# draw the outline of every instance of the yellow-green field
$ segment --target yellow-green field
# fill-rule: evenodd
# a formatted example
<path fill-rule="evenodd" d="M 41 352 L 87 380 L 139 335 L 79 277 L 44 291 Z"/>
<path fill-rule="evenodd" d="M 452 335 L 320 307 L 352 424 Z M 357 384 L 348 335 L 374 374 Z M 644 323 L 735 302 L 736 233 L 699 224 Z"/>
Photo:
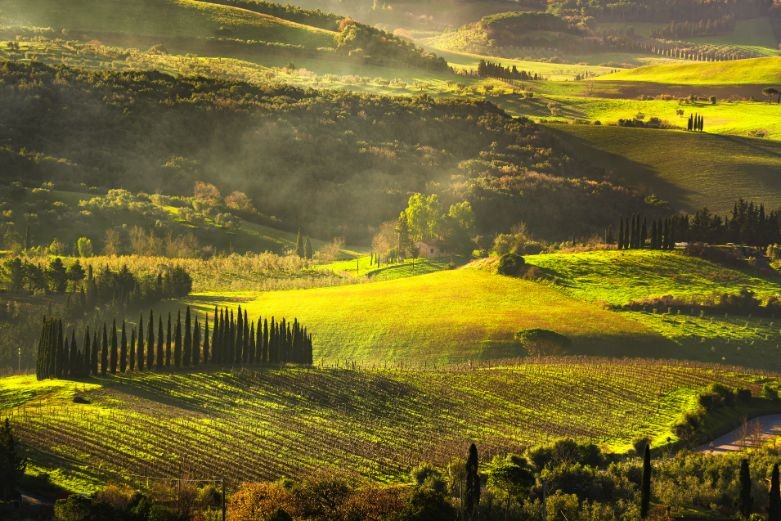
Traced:
<path fill-rule="evenodd" d="M 0 7 L 0 20 L 13 25 L 65 28 L 71 31 L 102 32 L 112 34 L 123 34 L 139 37 L 176 37 L 195 38 L 226 37 L 304 45 L 313 47 L 322 46 L 335 46 L 333 32 L 299 24 L 271 16 L 242 9 L 192 0 L 78 0 L 63 2 L 48 0 L 6 0 Z"/>
<path fill-rule="evenodd" d="M 599 81 L 630 81 L 675 84 L 708 85 L 764 84 L 773 85 L 781 84 L 781 57 L 774 57 L 718 62 L 705 62 L 666 64 L 641 67 L 636 69 L 626 70 L 599 77 Z"/>
<path fill-rule="evenodd" d="M 580 157 L 604 168 L 610 177 L 671 202 L 674 207 L 690 212 L 706 207 L 713 211 L 721 213 L 729 211 L 738 197 L 764 202 L 769 209 L 781 206 L 781 142 L 716 134 L 697 134 L 674 130 L 643 129 L 587 125 L 550 125 L 549 127 L 561 136 L 561 141 L 574 157 Z"/>
<path fill-rule="evenodd" d="M 635 321 L 626 319 L 595 304 L 589 304 L 567 297 L 555 289 L 534 282 L 504 277 L 474 268 L 462 268 L 415 277 L 365 284 L 304 290 L 260 293 L 244 292 L 229 294 L 202 293 L 193 295 L 188 302 L 207 310 L 217 304 L 242 305 L 253 316 L 268 315 L 296 317 L 315 334 L 315 361 L 353 360 L 365 363 L 404 362 L 414 365 L 514 357 L 524 354 L 512 338 L 521 329 L 537 327 L 554 330 L 570 337 L 583 349 L 631 351 L 636 342 L 646 346 L 665 341 Z"/>
<path fill-rule="evenodd" d="M 712 314 L 676 315 L 650 305 L 645 312 L 619 311 L 617 307 L 667 295 L 691 302 L 703 302 L 724 293 L 734 294 L 749 287 L 763 299 L 781 293 L 780 283 L 751 273 L 728 268 L 677 253 L 604 251 L 595 253 L 527 256 L 528 263 L 540 266 L 543 280 L 523 280 L 494 275 L 496 261 L 491 259 L 462 268 L 409 277 L 354 285 L 286 291 L 199 292 L 186 301 L 202 311 L 209 311 L 214 305 L 243 306 L 251 315 L 297 318 L 315 334 L 315 363 L 328 365 L 348 361 L 370 366 L 402 363 L 412 367 L 526 356 L 522 347 L 514 338 L 515 333 L 532 327 L 553 330 L 573 340 L 568 354 L 689 359 L 761 367 L 781 368 L 775 361 L 768 365 L 768 357 L 777 358 L 781 336 L 772 319 L 753 319 Z"/>
<path fill-rule="evenodd" d="M 32 376 L 0 378 L 0 417 L 8 415 L 37 472 L 48 472 L 53 482 L 74 491 L 91 492 L 107 481 L 143 482 L 142 476 L 225 476 L 230 483 L 283 477 L 300 478 L 318 470 L 334 470 L 359 480 L 404 480 L 410 469 L 425 460 L 441 466 L 464 453 L 472 440 L 487 454 L 517 452 L 530 445 L 565 437 L 595 442 L 608 451 L 626 451 L 640 438 L 649 437 L 657 447 L 676 440 L 670 429 L 684 413 L 697 407 L 697 395 L 714 382 L 758 391 L 766 378 L 731 369 L 661 362 L 549 359 L 515 366 L 438 370 L 252 369 L 181 373 L 145 373 L 91 379 L 85 383 L 53 380 L 37 383 Z"/>

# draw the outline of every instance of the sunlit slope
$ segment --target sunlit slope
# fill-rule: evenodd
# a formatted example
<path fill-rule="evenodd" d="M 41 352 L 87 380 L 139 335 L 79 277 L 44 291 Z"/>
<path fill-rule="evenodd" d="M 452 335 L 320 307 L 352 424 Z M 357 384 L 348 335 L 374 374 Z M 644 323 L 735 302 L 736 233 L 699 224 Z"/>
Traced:
<path fill-rule="evenodd" d="M 73 31 L 142 37 L 181 38 L 223 38 L 284 43 L 313 47 L 334 45 L 333 32 L 299 24 L 271 16 L 242 9 L 192 0 L 72 0 L 65 2 L 57 0 L 4 0 L 0 6 L 0 20 L 16 25 L 48 27 Z"/>
<path fill-rule="evenodd" d="M 598 81 L 627 81 L 678 84 L 707 85 L 758 84 L 776 85 L 781 84 L 781 57 L 769 57 L 719 62 L 701 62 L 654 65 L 627 70 L 594 78 Z"/>
<path fill-rule="evenodd" d="M 190 300 L 206 309 L 220 302 L 234 306 L 241 301 L 252 316 L 265 315 L 296 317 L 309 327 L 315 336 L 315 359 L 330 362 L 348 359 L 366 363 L 399 362 L 416 365 L 435 362 L 452 362 L 520 356 L 522 352 L 513 339 L 515 333 L 526 328 L 542 328 L 556 331 L 571 338 L 576 352 L 627 352 L 646 344 L 663 344 L 664 340 L 637 323 L 594 304 L 577 301 L 543 284 L 498 275 L 474 268 L 464 268 L 397 280 L 356 285 L 295 291 L 235 294 L 198 294 Z"/>
<path fill-rule="evenodd" d="M 720 213 L 730 210 L 738 197 L 765 203 L 770 208 L 781 207 L 781 143 L 774 141 L 713 134 L 695 134 L 678 131 L 583 125 L 551 125 L 551 129 L 558 133 L 572 156 L 602 167 L 609 176 L 629 186 L 644 190 L 672 203 L 673 207 L 691 212 L 704 207 Z"/>
<path fill-rule="evenodd" d="M 132 480 L 132 475 L 177 476 L 182 472 L 195 476 L 223 476 L 233 483 L 263 479 L 298 478 L 320 470 L 336 471 L 360 479 L 406 479 L 410 469 L 423 460 L 442 465 L 465 453 L 468 443 L 475 441 L 485 453 L 516 452 L 529 445 L 567 436 L 598 443 L 606 449 L 624 451 L 638 438 L 649 437 L 663 445 L 683 412 L 697 407 L 697 393 L 713 382 L 759 390 L 760 380 L 746 374 L 698 366 L 639 361 L 569 360 L 545 360 L 507 368 L 423 371 L 377 370 L 293 369 L 203 373 L 144 373 L 72 383 L 53 381 L 36 384 L 31 376 L 0 379 L 0 417 L 10 415 L 14 430 L 24 444 L 32 465 L 49 472 L 53 481 L 77 491 L 89 492 L 101 482 Z M 74 395 L 79 395 L 86 403 L 74 403 Z"/>

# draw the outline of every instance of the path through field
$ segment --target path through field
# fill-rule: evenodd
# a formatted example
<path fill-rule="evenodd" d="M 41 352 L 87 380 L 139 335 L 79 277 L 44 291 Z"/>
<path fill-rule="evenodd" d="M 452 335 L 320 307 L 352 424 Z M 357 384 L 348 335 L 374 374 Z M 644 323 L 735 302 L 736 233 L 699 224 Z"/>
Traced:
<path fill-rule="evenodd" d="M 708 454 L 724 454 L 761 446 L 776 437 L 781 436 L 781 414 L 776 414 L 755 418 L 749 421 L 744 425 L 721 437 L 709 443 L 698 448 L 696 452 L 702 452 Z"/>

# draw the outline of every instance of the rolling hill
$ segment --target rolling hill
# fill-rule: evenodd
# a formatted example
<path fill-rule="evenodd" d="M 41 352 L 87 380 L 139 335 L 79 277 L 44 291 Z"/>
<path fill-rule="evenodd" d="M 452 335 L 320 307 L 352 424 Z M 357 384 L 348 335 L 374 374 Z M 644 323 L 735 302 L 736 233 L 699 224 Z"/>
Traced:
<path fill-rule="evenodd" d="M 595 79 L 599 81 L 626 81 L 660 83 L 679 85 L 743 85 L 747 84 L 768 85 L 781 85 L 781 56 L 719 62 L 701 62 L 652 65 L 618 72 L 601 76 Z"/>
<path fill-rule="evenodd" d="M 781 365 L 768 362 L 768 356 L 777 354 L 781 340 L 771 319 L 700 314 L 696 316 L 667 313 L 666 309 L 623 311 L 617 308 L 632 302 L 668 295 L 701 301 L 722 293 L 734 294 L 749 286 L 764 299 L 781 292 L 779 282 L 676 253 L 607 251 L 590 254 L 570 254 L 527 256 L 527 262 L 539 267 L 541 280 L 523 280 L 495 275 L 496 258 L 480 261 L 461 269 L 441 271 L 418 276 L 334 287 L 270 292 L 199 292 L 187 299 L 187 303 L 206 313 L 216 305 L 241 306 L 252 316 L 285 316 L 303 321 L 315 335 L 315 361 L 328 364 L 346 360 L 368 366 L 399 363 L 414 367 L 522 357 L 527 353 L 513 336 L 521 330 L 540 328 L 555 331 L 573 341 L 566 354 L 688 359 L 781 369 Z M 410 267 L 406 265 L 396 268 L 410 276 Z"/>
<path fill-rule="evenodd" d="M 441 466 L 464 453 L 470 440 L 477 441 L 485 454 L 502 454 L 564 436 L 595 442 L 607 450 L 627 451 L 639 437 L 655 438 L 657 446 L 676 440 L 670 429 L 685 412 L 697 407 L 697 394 L 713 382 L 758 390 L 764 378 L 744 372 L 715 367 L 648 362 L 551 359 L 504 367 L 436 370 L 252 369 L 212 372 L 141 373 L 76 382 L 53 380 L 37 382 L 30 376 L 0 378 L 0 415 L 11 417 L 15 432 L 27 448 L 33 472 L 46 472 L 54 482 L 72 491 L 91 492 L 106 480 L 144 482 L 143 476 L 225 476 L 231 486 L 242 481 L 302 477 L 318 470 L 333 470 L 358 480 L 405 480 L 410 469 L 425 460 Z"/>
<path fill-rule="evenodd" d="M 589 160 L 603 168 L 609 177 L 629 186 L 651 193 L 671 203 L 673 207 L 690 212 L 705 207 L 720 213 L 730 210 L 737 197 L 761 202 L 772 208 L 781 207 L 781 146 L 779 142 L 725 135 L 705 134 L 700 135 L 678 131 L 586 125 L 548 125 L 550 129 L 558 133 L 571 155 Z"/>

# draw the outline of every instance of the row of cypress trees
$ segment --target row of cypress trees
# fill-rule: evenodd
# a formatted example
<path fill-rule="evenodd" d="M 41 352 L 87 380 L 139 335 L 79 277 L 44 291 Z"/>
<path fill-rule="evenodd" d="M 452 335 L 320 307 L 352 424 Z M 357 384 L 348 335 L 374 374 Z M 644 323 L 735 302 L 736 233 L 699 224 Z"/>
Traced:
<path fill-rule="evenodd" d="M 704 117 L 698 114 L 691 114 L 688 120 L 687 131 L 704 132 Z"/>
<path fill-rule="evenodd" d="M 283 364 L 290 363 L 311 365 L 313 361 L 313 337 L 296 319 L 292 322 L 261 317 L 255 322 L 250 320 L 246 311 L 215 307 L 211 331 L 208 313 L 202 325 L 187 306 L 183 321 L 181 311 L 177 312 L 175 322 L 169 311 L 164 327 L 163 316 L 157 316 L 157 331 L 155 335 L 155 314 L 150 310 L 144 331 L 144 314 L 139 317 L 138 328 L 128 328 L 124 320 L 118 329 L 115 319 L 110 327 L 105 323 L 91 334 L 89 326 L 85 328 L 80 346 L 75 329 L 65 335 L 62 319 L 44 318 L 38 348 L 36 375 L 38 379 L 55 378 L 82 378 L 92 375 L 103 375 L 145 370 L 191 367 L 207 364 L 239 365 L 248 364 Z"/>
<path fill-rule="evenodd" d="M 618 240 L 618 249 L 622 250 L 629 249 L 639 249 L 648 247 L 658 250 L 672 250 L 675 246 L 675 227 L 672 219 L 657 219 L 651 221 L 650 231 L 647 220 L 635 214 L 632 218 L 621 219 L 620 222 Z"/>

